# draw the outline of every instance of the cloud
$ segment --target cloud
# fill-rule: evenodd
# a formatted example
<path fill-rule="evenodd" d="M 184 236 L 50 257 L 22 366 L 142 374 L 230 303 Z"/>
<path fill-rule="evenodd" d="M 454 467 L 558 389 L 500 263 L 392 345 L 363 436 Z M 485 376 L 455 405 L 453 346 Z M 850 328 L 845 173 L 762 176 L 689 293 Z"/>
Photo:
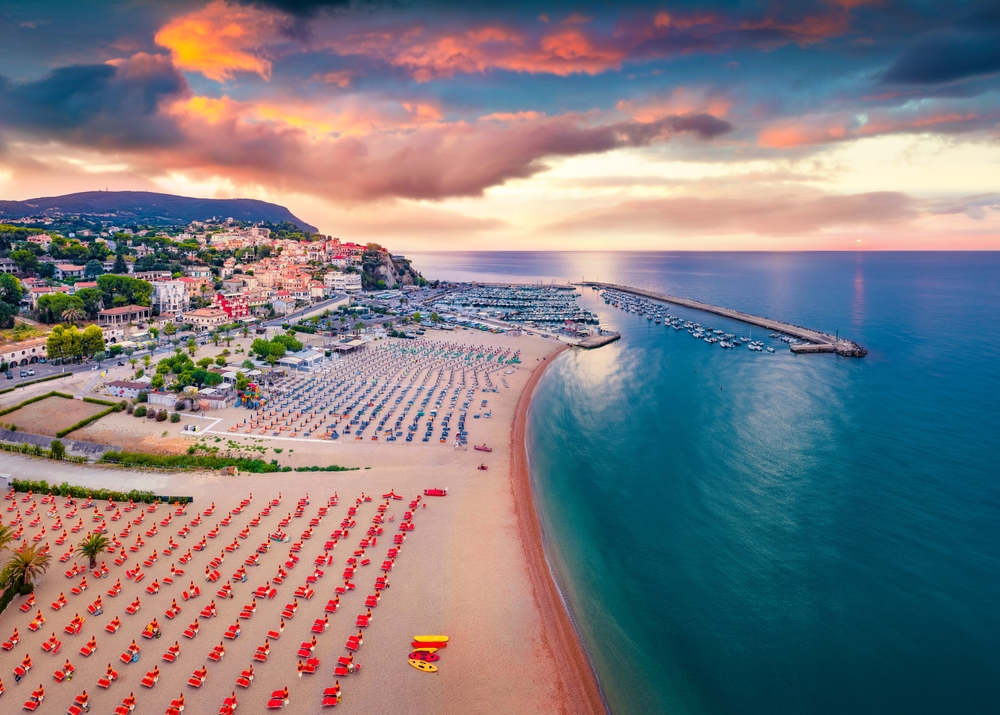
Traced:
<path fill-rule="evenodd" d="M 673 116 L 649 123 L 626 122 L 598 125 L 586 125 L 581 117 L 569 115 L 505 123 L 493 121 L 418 124 L 408 132 L 388 131 L 313 140 L 306 131 L 283 122 L 246 121 L 241 113 L 200 97 L 178 107 L 177 120 L 188 138 L 179 150 L 153 154 L 146 159 L 156 166 L 191 172 L 197 176 L 223 175 L 238 183 L 273 186 L 342 201 L 370 201 L 394 197 L 424 200 L 480 196 L 488 189 L 514 179 L 530 177 L 545 169 L 546 158 L 601 153 L 620 148 L 647 146 L 686 133 L 707 141 L 732 129 L 728 123 L 707 115 Z"/>
<path fill-rule="evenodd" d="M 733 198 L 703 198 L 691 196 L 624 201 L 611 207 L 585 212 L 546 227 L 551 234 L 572 230 L 674 234 L 698 235 L 703 234 L 723 235 L 744 234 L 773 235 L 814 233 L 829 229 L 872 227 L 900 224 L 916 219 L 922 212 L 931 209 L 926 204 L 905 194 L 896 192 L 873 192 L 851 195 L 778 194 Z"/>
<path fill-rule="evenodd" d="M 190 91 L 183 77 L 165 56 L 140 53 L 129 59 L 94 65 L 76 65 L 57 69 L 40 79 L 30 82 L 16 83 L 0 77 L 0 127 L 37 138 L 103 148 L 126 148 L 175 145 L 182 138 L 173 122 L 161 112 L 165 105 L 187 96 Z"/>
<path fill-rule="evenodd" d="M 234 4 L 259 8 L 271 8 L 292 15 L 306 17 L 312 17 L 324 10 L 337 10 L 349 8 L 353 5 L 364 4 L 374 5 L 374 2 L 360 3 L 350 0 L 235 0 Z"/>
<path fill-rule="evenodd" d="M 292 26 L 284 14 L 253 6 L 233 6 L 222 0 L 215 0 L 205 7 L 172 20 L 155 34 L 156 44 L 169 49 L 175 65 L 183 70 L 197 72 L 220 83 L 231 79 L 238 73 L 254 73 L 267 80 L 271 76 L 272 64 L 263 46 L 280 39 L 292 31 Z"/>
<path fill-rule="evenodd" d="M 889 84 L 940 84 L 1000 72 L 1000 32 L 974 33 L 950 30 L 933 33 L 920 39 L 893 62 L 883 75 L 882 82 Z"/>

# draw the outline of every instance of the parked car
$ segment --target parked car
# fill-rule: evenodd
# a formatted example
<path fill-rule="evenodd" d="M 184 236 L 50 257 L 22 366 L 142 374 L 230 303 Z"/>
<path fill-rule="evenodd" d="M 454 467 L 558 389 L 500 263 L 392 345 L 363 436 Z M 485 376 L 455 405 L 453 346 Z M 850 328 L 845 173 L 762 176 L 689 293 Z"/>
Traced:
<path fill-rule="evenodd" d="M 35 374 L 35 373 L 34 369 L 29 369 L 28 372 L 28 376 L 34 376 Z"/>
<path fill-rule="evenodd" d="M 26 371 L 22 369 L 21 371 L 20 369 L 20 375 L 18 375 L 22 378 L 27 376 L 27 375 Z"/>
<path fill-rule="evenodd" d="M 11 370 L 7 370 L 5 373 L 7 379 L 13 379 L 13 373 Z"/>

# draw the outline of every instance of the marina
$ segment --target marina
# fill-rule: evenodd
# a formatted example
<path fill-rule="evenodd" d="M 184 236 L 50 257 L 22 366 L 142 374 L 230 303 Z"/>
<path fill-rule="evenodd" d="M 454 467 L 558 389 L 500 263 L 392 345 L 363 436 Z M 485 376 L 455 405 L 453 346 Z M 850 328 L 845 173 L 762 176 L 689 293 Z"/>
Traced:
<path fill-rule="evenodd" d="M 659 302 L 677 305 L 714 314 L 773 331 L 771 337 L 780 339 L 788 344 L 792 352 L 805 354 L 822 353 L 833 353 L 848 357 L 864 357 L 868 351 L 856 343 L 830 334 L 698 301 L 622 285 L 589 281 L 582 281 L 576 285 L 591 287 L 604 292 L 606 302 L 610 304 L 621 295 L 628 295 Z M 687 329 L 695 336 L 724 348 L 737 347 L 748 342 L 750 350 L 765 351 L 764 344 L 743 338 L 736 340 L 736 336 L 718 330 L 704 329 L 699 324 L 677 319 L 672 315 L 671 326 L 678 330 Z M 661 310 L 642 306 L 647 317 L 660 323 L 666 317 Z M 639 313 L 639 305 L 627 305 L 626 309 Z M 767 347 L 767 352 L 774 352 L 773 348 Z"/>

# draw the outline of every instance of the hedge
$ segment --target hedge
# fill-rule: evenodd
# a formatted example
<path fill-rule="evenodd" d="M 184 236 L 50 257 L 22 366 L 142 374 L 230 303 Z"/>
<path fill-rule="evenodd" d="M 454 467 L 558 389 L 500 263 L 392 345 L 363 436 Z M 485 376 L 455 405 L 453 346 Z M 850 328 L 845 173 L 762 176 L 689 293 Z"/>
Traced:
<path fill-rule="evenodd" d="M 54 396 L 66 399 L 73 399 L 73 396 L 68 394 L 55 391 L 50 391 L 50 392 L 31 398 L 2 410 L 0 410 L 0 416 L 8 414 L 28 405 Z"/>
<path fill-rule="evenodd" d="M 0 395 L 9 393 L 19 388 L 57 379 L 65 377 L 70 377 L 76 373 L 59 373 L 44 377 L 34 380 L 18 384 L 18 385 L 0 390 Z"/>
<path fill-rule="evenodd" d="M 56 433 L 56 437 L 60 438 L 86 426 L 91 423 L 107 415 L 121 410 L 120 405 L 114 403 L 114 406 L 83 419 L 77 423 Z M 90 400 L 93 402 L 99 402 L 95 400 Z"/>
<path fill-rule="evenodd" d="M 290 329 L 294 332 L 309 334 L 314 334 L 318 331 L 315 328 L 307 326 L 299 325 L 293 325 Z"/>
<path fill-rule="evenodd" d="M 28 583 L 17 589 L 12 587 L 6 589 L 2 595 L 0 595 L 0 614 L 2 614 L 16 596 L 30 594 L 34 589 L 34 584 Z"/>
<path fill-rule="evenodd" d="M 20 492 L 32 491 L 38 493 L 46 494 L 50 491 L 59 496 L 83 499 L 90 497 L 96 500 L 108 501 L 112 500 L 121 502 L 128 501 L 151 503 L 158 499 L 152 491 L 133 490 L 128 492 L 123 492 L 105 489 L 96 489 L 71 485 L 65 482 L 58 485 L 51 485 L 46 481 L 36 481 L 13 479 L 13 491 Z"/>
<path fill-rule="evenodd" d="M 108 451 L 101 457 L 100 462 L 134 466 L 173 468 L 179 469 L 192 468 L 220 469 L 225 467 L 234 466 L 244 472 L 253 473 L 288 472 L 293 471 L 292 467 L 280 467 L 276 461 L 266 462 L 261 459 L 216 457 L 212 455 L 161 455 L 133 452 L 122 452 Z M 327 467 L 308 467 L 298 468 L 294 471 L 353 471 L 359 469 L 332 465 Z"/>

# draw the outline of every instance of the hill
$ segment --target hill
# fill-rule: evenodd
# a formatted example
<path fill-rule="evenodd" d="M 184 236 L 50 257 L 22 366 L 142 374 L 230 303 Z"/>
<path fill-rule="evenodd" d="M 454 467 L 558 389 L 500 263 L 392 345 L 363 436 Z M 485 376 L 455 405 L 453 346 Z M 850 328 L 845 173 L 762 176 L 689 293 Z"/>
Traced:
<path fill-rule="evenodd" d="M 318 229 L 296 217 L 286 207 L 253 199 L 204 199 L 141 191 L 91 191 L 52 197 L 45 197 L 19 201 L 0 201 L 0 220 L 40 216 L 53 217 L 77 216 L 125 222 L 156 223 L 186 223 L 190 221 L 232 217 L 234 220 L 279 223 L 290 222 L 309 232 L 316 233 Z"/>

